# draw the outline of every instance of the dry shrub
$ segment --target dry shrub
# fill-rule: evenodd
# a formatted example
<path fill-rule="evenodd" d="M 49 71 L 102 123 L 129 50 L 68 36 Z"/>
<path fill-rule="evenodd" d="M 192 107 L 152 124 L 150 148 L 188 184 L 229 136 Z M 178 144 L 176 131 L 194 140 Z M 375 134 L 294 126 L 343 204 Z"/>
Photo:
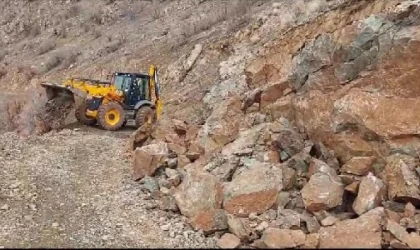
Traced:
<path fill-rule="evenodd" d="M 40 55 L 44 54 L 52 50 L 56 47 L 56 45 L 55 41 L 52 40 L 48 40 L 41 43 L 36 52 L 39 56 Z"/>
<path fill-rule="evenodd" d="M 10 131 L 17 129 L 19 125 L 19 115 L 22 111 L 24 106 L 24 104 L 22 101 L 13 99 L 6 103 L 5 108 L 6 116 L 4 122 L 6 126 L 6 129 Z"/>
<path fill-rule="evenodd" d="M 0 79 L 7 75 L 8 71 L 7 70 L 3 65 L 1 68 L 0 66 Z"/>
<path fill-rule="evenodd" d="M 3 61 L 6 55 L 7 55 L 7 51 L 3 49 L 0 49 L 0 61 Z"/>
<path fill-rule="evenodd" d="M 39 72 L 44 74 L 58 67 L 59 66 L 61 66 L 60 69 L 67 69 L 72 64 L 76 62 L 78 57 L 79 53 L 69 49 L 63 49 L 59 51 L 58 51 L 50 56 L 41 68 Z"/>
<path fill-rule="evenodd" d="M 94 9 L 96 10 L 91 10 L 91 11 L 87 13 L 88 17 L 88 21 L 89 21 L 95 24 L 100 25 L 102 24 L 102 17 L 103 13 L 102 9 Z"/>

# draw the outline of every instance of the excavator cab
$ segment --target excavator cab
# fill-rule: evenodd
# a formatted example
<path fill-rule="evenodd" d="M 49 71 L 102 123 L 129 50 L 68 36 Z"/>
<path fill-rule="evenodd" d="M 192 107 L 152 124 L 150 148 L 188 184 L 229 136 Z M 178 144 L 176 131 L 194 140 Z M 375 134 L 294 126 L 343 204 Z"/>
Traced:
<path fill-rule="evenodd" d="M 136 106 L 136 104 L 142 101 L 151 101 L 150 84 L 150 76 L 142 74 L 124 73 L 115 73 L 114 77 L 112 82 L 116 89 L 120 90 L 124 96 L 124 104 L 127 109 L 134 110 Z"/>

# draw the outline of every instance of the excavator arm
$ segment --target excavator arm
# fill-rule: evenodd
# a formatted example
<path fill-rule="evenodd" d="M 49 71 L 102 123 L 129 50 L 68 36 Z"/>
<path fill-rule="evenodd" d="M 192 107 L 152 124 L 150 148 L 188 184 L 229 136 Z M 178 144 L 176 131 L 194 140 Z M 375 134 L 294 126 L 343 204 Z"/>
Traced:
<path fill-rule="evenodd" d="M 161 99 L 160 98 L 160 84 L 158 75 L 158 71 L 155 65 L 151 65 L 149 69 L 150 84 L 150 88 L 152 93 L 152 102 L 156 103 L 155 104 L 156 109 L 156 113 L 157 119 L 159 119 L 162 112 L 163 104 Z"/>

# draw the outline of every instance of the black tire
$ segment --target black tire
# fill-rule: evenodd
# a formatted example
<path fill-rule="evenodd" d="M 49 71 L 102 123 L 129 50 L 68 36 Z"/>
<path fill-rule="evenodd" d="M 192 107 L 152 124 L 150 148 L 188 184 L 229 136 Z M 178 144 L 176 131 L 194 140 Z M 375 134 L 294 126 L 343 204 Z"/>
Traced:
<path fill-rule="evenodd" d="M 76 108 L 75 112 L 75 116 L 78 122 L 84 125 L 91 126 L 95 125 L 97 122 L 98 121 L 94 118 L 90 118 L 86 116 L 87 104 L 85 100 L 81 105 Z"/>
<path fill-rule="evenodd" d="M 120 129 L 123 125 L 125 121 L 125 112 L 122 106 L 116 102 L 111 102 L 104 105 L 101 105 L 98 110 L 98 122 L 101 127 L 106 130 L 115 131 Z"/>
<path fill-rule="evenodd" d="M 151 119 L 152 124 L 154 122 L 156 118 L 155 115 L 155 111 L 149 106 L 142 106 L 137 112 L 135 120 L 136 127 L 138 128 L 140 127 L 150 119 Z"/>

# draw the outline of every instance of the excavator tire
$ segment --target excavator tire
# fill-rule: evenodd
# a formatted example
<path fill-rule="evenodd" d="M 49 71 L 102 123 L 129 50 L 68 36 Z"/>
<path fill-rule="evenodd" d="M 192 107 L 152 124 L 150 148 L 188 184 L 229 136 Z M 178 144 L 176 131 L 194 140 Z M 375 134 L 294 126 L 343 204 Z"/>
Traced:
<path fill-rule="evenodd" d="M 108 103 L 100 106 L 98 110 L 98 122 L 101 127 L 106 130 L 115 131 L 120 129 L 123 125 L 125 121 L 125 112 L 123 108 L 119 103 L 115 102 L 110 102 Z"/>
<path fill-rule="evenodd" d="M 87 108 L 87 104 L 85 100 L 81 105 L 76 108 L 75 112 L 75 116 L 78 122 L 79 122 L 84 125 L 91 126 L 95 125 L 97 122 L 97 120 L 93 118 L 90 118 L 85 115 Z"/>
<path fill-rule="evenodd" d="M 139 108 L 136 115 L 135 122 L 137 128 L 141 127 L 141 126 L 149 121 L 149 122 L 153 123 L 155 120 L 155 113 L 153 109 L 151 107 L 147 106 L 142 106 L 144 107 Z"/>

